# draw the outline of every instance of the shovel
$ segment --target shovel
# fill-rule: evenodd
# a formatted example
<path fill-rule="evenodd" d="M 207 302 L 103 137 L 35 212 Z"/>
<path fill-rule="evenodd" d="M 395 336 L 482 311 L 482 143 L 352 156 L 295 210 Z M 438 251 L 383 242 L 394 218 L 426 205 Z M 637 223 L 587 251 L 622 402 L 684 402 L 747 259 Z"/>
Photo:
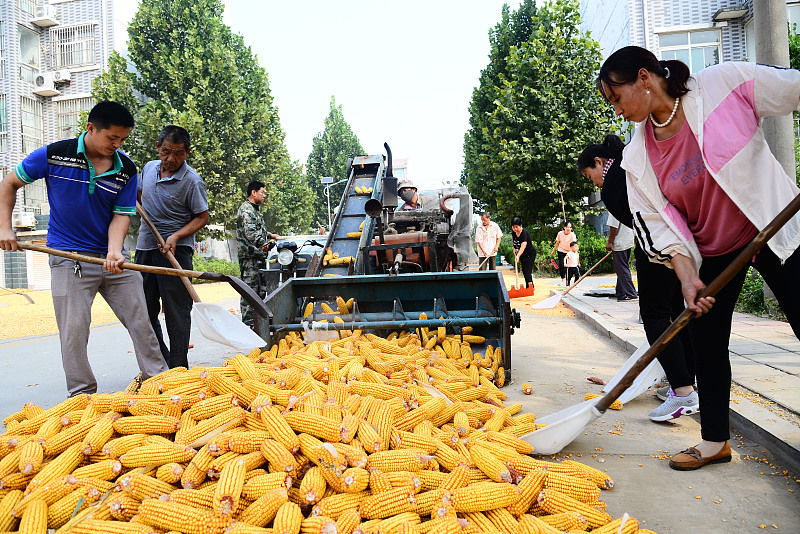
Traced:
<path fill-rule="evenodd" d="M 217 304 L 203 303 L 187 276 L 179 276 L 193 301 L 192 315 L 202 334 L 210 340 L 224 344 L 244 353 L 248 352 L 254 348 L 267 344 L 245 324 L 237 320 L 226 310 Z M 152 233 L 161 247 L 165 247 L 165 241 L 140 203 L 137 201 L 136 207 L 141 219 Z M 171 265 L 176 269 L 183 269 L 172 252 L 167 252 L 166 256 Z"/>
<path fill-rule="evenodd" d="M 515 283 L 514 288 L 510 289 L 508 293 L 510 299 L 514 298 L 518 298 L 532 296 L 534 295 L 534 288 L 531 286 L 527 286 L 523 288 L 520 288 L 518 282 L 518 264 L 517 259 L 515 254 Z"/>
<path fill-rule="evenodd" d="M 531 306 L 534 309 L 549 309 L 554 307 L 561 301 L 562 297 L 571 291 L 579 283 L 585 278 L 597 267 L 613 253 L 609 252 L 589 269 L 562 293 L 553 295 Z"/>
<path fill-rule="evenodd" d="M 197 303 L 195 309 L 200 305 L 211 308 L 209 315 L 209 325 L 204 331 L 204 335 L 215 341 L 227 344 L 240 352 L 248 352 L 257 347 L 263 347 L 266 342 L 250 330 L 225 309 L 219 306 L 206 303 Z M 182 276 L 229 283 L 257 312 L 265 317 L 269 317 L 269 312 L 264 303 L 255 291 L 237 277 L 217 273 L 141 265 L 124 262 L 121 268 L 143 272 L 176 276 Z M 87 263 L 105 265 L 105 260 L 100 258 L 92 257 L 25 242 L 17 242 L 17 247 L 21 249 L 44 253 Z M 237 339 L 233 339 L 233 333 L 237 333 Z M 235 342 L 236 346 L 231 345 Z"/>
<path fill-rule="evenodd" d="M 617 383 L 605 396 L 588 400 L 547 416 L 537 419 L 537 423 L 548 425 L 542 428 L 520 437 L 533 446 L 534 453 L 544 455 L 557 453 L 581 434 L 588 423 L 601 416 L 616 399 L 631 386 L 634 381 L 650 364 L 688 323 L 694 314 L 687 308 L 681 313 L 643 355 L 637 360 Z M 739 272 L 748 265 L 751 259 L 768 241 L 776 232 L 800 210 L 800 195 L 798 195 L 761 231 L 757 234 L 748 246 L 742 250 L 726 269 L 715 278 L 700 294 L 698 298 L 716 295 Z"/>

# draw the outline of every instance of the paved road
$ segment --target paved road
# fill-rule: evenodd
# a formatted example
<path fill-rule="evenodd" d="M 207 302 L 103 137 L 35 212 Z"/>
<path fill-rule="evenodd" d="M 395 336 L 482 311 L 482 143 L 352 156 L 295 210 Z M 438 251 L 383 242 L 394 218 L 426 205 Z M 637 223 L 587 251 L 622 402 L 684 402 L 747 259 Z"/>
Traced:
<path fill-rule="evenodd" d="M 627 512 L 641 521 L 643 525 L 661 534 L 699 532 L 710 534 L 760 532 L 759 525 L 765 525 L 768 532 L 796 532 L 800 519 L 800 477 L 784 473 L 781 466 L 771 464 L 765 446 L 751 441 L 735 440 L 733 463 L 710 466 L 695 472 L 676 472 L 667 467 L 666 453 L 679 451 L 697 441 L 699 426 L 695 419 L 686 416 L 672 423 L 655 424 L 646 419 L 647 412 L 659 404 L 655 397 L 646 394 L 624 406 L 623 411 L 611 411 L 587 427 L 585 433 L 565 449 L 559 457 L 569 455 L 608 472 L 616 481 L 616 488 L 602 493 L 610 513 L 616 518 Z M 627 357 L 627 353 L 578 319 L 536 315 L 514 300 L 522 315 L 524 325 L 513 337 L 513 380 L 505 389 L 510 402 L 522 402 L 526 410 L 542 416 L 581 401 L 586 392 L 599 392 L 600 387 L 585 381 L 588 376 L 610 377 Z M 16 411 L 25 401 L 34 401 L 46 407 L 61 400 L 65 393 L 56 335 L 0 342 L 0 367 L 3 388 L 0 392 L 0 416 Z M 122 389 L 136 371 L 127 334 L 119 324 L 97 327 L 92 330 L 90 349 L 102 392 Z M 198 347 L 189 351 L 192 365 L 217 363 L 231 352 L 224 347 L 203 340 L 193 331 L 193 341 Z M 534 386 L 533 396 L 522 395 L 520 385 L 526 381 Z"/>
<path fill-rule="evenodd" d="M 62 368 L 58 334 L 23 338 L 0 340 L 0 419 L 18 410 L 25 402 L 32 401 L 46 408 L 53 406 L 66 397 L 66 387 Z M 118 322 L 92 327 L 88 347 L 91 364 L 98 382 L 98 392 L 122 391 L 138 372 L 131 340 L 125 328 Z M 236 353 L 229 347 L 205 340 L 193 325 L 190 340 L 195 346 L 189 350 L 189 365 L 218 365 L 226 355 L 230 357 Z M 238 299 L 219 303 L 227 308 L 238 306 Z M 166 331 L 162 321 L 162 331 Z"/>

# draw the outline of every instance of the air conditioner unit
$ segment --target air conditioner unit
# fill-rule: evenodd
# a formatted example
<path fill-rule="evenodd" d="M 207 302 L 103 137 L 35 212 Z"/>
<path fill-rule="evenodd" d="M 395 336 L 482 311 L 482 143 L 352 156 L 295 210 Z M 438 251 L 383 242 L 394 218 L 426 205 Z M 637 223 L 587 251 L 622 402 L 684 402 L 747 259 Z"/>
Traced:
<path fill-rule="evenodd" d="M 31 230 L 35 229 L 36 225 L 36 220 L 34 214 L 30 212 L 19 212 L 14 214 L 12 223 L 15 229 L 27 229 Z"/>
<path fill-rule="evenodd" d="M 60 24 L 59 23 L 55 9 L 48 5 L 40 5 L 35 8 L 34 17 L 30 19 L 30 23 L 39 27 L 45 28 Z"/>
<path fill-rule="evenodd" d="M 64 69 L 52 71 L 53 79 L 54 83 L 67 82 L 71 81 L 71 71 Z"/>
<path fill-rule="evenodd" d="M 52 70 L 41 73 L 34 78 L 33 87 L 32 93 L 41 96 L 56 96 L 62 93 L 55 88 L 54 78 Z"/>

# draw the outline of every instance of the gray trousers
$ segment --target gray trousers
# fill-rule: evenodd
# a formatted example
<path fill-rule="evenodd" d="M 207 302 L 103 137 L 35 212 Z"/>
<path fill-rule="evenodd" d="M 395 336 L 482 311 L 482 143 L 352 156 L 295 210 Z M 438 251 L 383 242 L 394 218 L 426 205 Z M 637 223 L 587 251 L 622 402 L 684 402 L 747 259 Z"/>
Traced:
<path fill-rule="evenodd" d="M 97 391 L 97 382 L 90 366 L 87 351 L 91 317 L 91 306 L 96 294 L 100 293 L 131 336 L 138 365 L 144 378 L 148 378 L 168 369 L 159 347 L 158 341 L 149 322 L 142 285 L 142 278 L 139 272 L 126 270 L 119 274 L 113 274 L 104 270 L 102 265 L 80 263 L 80 278 L 75 271 L 75 261 L 51 255 L 49 261 L 51 272 L 51 288 L 61 347 L 62 361 L 69 395 L 73 396 L 82 393 L 93 393 Z M 104 259 L 105 255 L 91 254 Z M 129 261 L 129 255 L 126 251 L 125 256 Z"/>
<path fill-rule="evenodd" d="M 494 255 L 489 257 L 489 259 L 482 267 L 481 265 L 487 257 L 485 256 L 478 256 L 480 270 L 496 270 L 496 255 Z"/>
<path fill-rule="evenodd" d="M 629 266 L 631 248 L 623 251 L 614 251 L 612 256 L 615 270 L 617 277 L 617 281 L 615 293 L 618 299 L 625 298 L 634 298 L 638 297 L 636 289 L 632 281 L 632 278 Z"/>

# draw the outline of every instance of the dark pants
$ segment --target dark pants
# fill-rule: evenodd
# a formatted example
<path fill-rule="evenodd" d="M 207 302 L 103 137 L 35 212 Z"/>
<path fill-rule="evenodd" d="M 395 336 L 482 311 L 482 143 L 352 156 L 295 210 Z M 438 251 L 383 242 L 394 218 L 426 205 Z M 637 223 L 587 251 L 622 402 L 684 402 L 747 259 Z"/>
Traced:
<path fill-rule="evenodd" d="M 731 382 L 731 369 L 729 357 L 729 341 L 733 310 L 747 274 L 746 268 L 740 272 L 716 296 L 716 302 L 709 313 L 691 321 L 688 327 L 693 336 L 696 359 L 698 394 L 700 399 L 701 433 L 704 440 L 720 442 L 730 439 L 729 422 L 729 401 Z M 768 247 L 764 247 L 757 256 L 753 264 L 773 291 L 796 336 L 800 337 L 800 248 L 783 264 Z M 699 274 L 702 281 L 708 284 L 727 267 L 740 250 L 722 256 L 711 258 L 704 258 Z"/>
<path fill-rule="evenodd" d="M 618 299 L 629 298 L 637 298 L 637 293 L 633 283 L 629 266 L 630 258 L 630 249 L 620 251 L 614 251 L 612 255 L 614 267 L 617 276 L 616 291 L 616 296 Z"/>
<path fill-rule="evenodd" d="M 558 268 L 559 274 L 562 279 L 566 279 L 567 273 L 567 269 L 564 265 L 564 261 L 566 254 L 566 252 L 557 251 L 558 264 Z"/>
<path fill-rule="evenodd" d="M 526 287 L 534 285 L 533 281 L 532 272 L 534 266 L 535 260 L 535 253 L 527 256 L 523 255 L 520 259 L 520 267 L 521 273 L 524 277 Z"/>
<path fill-rule="evenodd" d="M 479 257 L 479 270 L 495 270 L 496 266 L 496 255 L 494 255 L 489 257 L 489 259 L 484 265 L 483 263 L 486 257 Z"/>
<path fill-rule="evenodd" d="M 143 284 L 149 319 L 159 343 L 160 349 L 169 368 L 180 367 L 188 367 L 188 352 L 191 324 L 192 299 L 180 278 L 175 276 L 142 273 Z M 136 250 L 135 263 L 145 265 L 172 267 L 167 258 L 158 250 Z M 188 246 L 177 246 L 175 252 L 175 256 L 182 268 L 192 270 L 193 249 Z M 168 338 L 171 346 L 166 346 L 158 316 L 162 307 L 164 312 Z"/>
<path fill-rule="evenodd" d="M 686 307 L 682 294 L 680 282 L 672 269 L 662 264 L 651 262 L 640 248 L 636 247 L 634 253 L 637 271 L 640 313 L 648 342 L 652 345 Z M 657 358 L 662 367 L 671 386 L 675 388 L 694 384 L 695 376 L 694 352 L 691 333 L 685 328 L 663 351 Z"/>
<path fill-rule="evenodd" d="M 566 285 L 568 286 L 575 282 L 580 276 L 580 272 L 578 267 L 566 267 Z"/>

